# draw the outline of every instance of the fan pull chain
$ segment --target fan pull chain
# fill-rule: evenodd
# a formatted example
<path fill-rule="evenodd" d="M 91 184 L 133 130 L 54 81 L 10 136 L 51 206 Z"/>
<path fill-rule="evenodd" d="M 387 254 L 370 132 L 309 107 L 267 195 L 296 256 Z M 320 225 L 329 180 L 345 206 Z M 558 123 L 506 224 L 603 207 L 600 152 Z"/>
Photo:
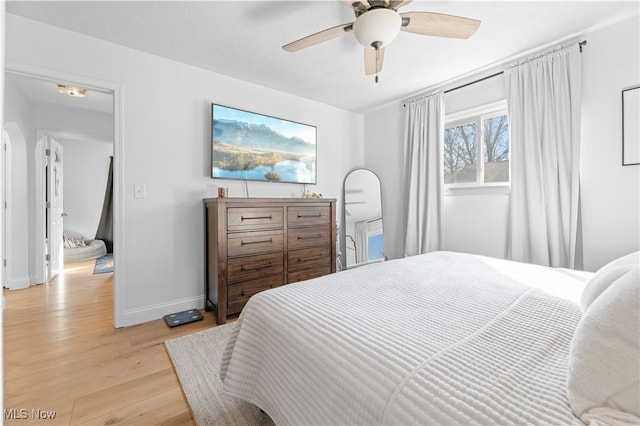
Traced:
<path fill-rule="evenodd" d="M 379 48 L 377 45 L 375 49 L 376 55 L 376 70 L 375 83 L 378 83 L 379 81 L 378 73 L 379 71 Z"/>
<path fill-rule="evenodd" d="M 378 77 L 380 66 L 379 68 L 380 60 L 380 47 L 382 46 L 382 42 L 380 41 L 375 41 L 371 43 L 371 47 L 374 49 L 375 53 L 375 74 L 376 74 L 375 78 L 375 82 L 378 83 L 379 79 Z"/>

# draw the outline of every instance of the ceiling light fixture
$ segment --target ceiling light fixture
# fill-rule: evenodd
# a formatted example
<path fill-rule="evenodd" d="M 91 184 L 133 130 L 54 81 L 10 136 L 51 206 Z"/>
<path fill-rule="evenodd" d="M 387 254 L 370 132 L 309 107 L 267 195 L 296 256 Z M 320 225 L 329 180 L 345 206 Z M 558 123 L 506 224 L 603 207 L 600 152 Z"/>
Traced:
<path fill-rule="evenodd" d="M 480 21 L 468 18 L 432 12 L 422 12 L 418 11 L 399 13 L 398 9 L 409 4 L 413 0 L 341 0 L 341 3 L 352 9 L 356 18 L 354 22 L 341 24 L 315 33 L 284 45 L 283 49 L 288 52 L 295 52 L 309 47 L 344 35 L 352 31 L 360 44 L 364 46 L 364 69 L 366 75 L 376 74 L 376 83 L 383 64 L 385 48 L 394 41 L 400 31 L 428 36 L 462 39 L 468 38 L 474 34 L 480 25 Z"/>
<path fill-rule="evenodd" d="M 369 47 L 377 50 L 390 44 L 399 34 L 402 23 L 402 18 L 395 10 L 383 8 L 378 9 L 373 9 L 359 16 L 353 24 L 353 31 L 356 38 L 364 47 Z"/>
<path fill-rule="evenodd" d="M 57 91 L 60 93 L 65 94 L 72 97 L 85 97 L 88 91 L 88 90 L 84 88 L 80 88 L 72 86 L 68 86 L 61 84 L 57 84 Z"/>

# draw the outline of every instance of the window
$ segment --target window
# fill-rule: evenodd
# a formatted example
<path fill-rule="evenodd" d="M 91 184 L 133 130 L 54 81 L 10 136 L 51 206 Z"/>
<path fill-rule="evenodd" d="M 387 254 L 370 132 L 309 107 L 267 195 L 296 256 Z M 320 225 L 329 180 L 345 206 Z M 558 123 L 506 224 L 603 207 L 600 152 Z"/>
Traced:
<path fill-rule="evenodd" d="M 384 251 L 384 238 L 383 233 L 376 233 L 378 234 L 369 235 L 368 240 L 367 261 L 379 260 L 385 258 Z"/>
<path fill-rule="evenodd" d="M 505 103 L 501 102 L 477 109 L 447 116 L 445 125 L 444 144 L 444 181 L 446 186 L 450 187 L 503 185 L 509 183 L 509 123 Z"/>

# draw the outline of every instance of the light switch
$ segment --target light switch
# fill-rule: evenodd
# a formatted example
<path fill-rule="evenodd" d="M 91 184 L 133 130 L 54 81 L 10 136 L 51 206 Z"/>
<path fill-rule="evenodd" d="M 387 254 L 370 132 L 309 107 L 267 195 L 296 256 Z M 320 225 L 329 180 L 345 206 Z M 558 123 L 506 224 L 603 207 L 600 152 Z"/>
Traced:
<path fill-rule="evenodd" d="M 142 183 L 135 183 L 134 186 L 134 198 L 146 198 L 146 184 Z"/>

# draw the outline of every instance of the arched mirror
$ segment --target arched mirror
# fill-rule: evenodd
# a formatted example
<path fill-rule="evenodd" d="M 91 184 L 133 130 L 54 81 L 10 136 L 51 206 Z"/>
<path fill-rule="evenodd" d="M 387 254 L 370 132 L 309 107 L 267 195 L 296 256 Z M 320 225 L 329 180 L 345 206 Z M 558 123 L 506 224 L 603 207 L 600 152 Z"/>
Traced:
<path fill-rule="evenodd" d="M 369 263 L 385 260 L 384 249 L 384 238 L 382 220 L 382 208 L 380 182 L 376 174 L 367 169 L 361 168 L 350 171 L 346 176 L 343 183 L 342 212 L 342 224 L 340 232 L 340 241 L 341 249 L 340 261 L 342 269 L 347 269 Z"/>

